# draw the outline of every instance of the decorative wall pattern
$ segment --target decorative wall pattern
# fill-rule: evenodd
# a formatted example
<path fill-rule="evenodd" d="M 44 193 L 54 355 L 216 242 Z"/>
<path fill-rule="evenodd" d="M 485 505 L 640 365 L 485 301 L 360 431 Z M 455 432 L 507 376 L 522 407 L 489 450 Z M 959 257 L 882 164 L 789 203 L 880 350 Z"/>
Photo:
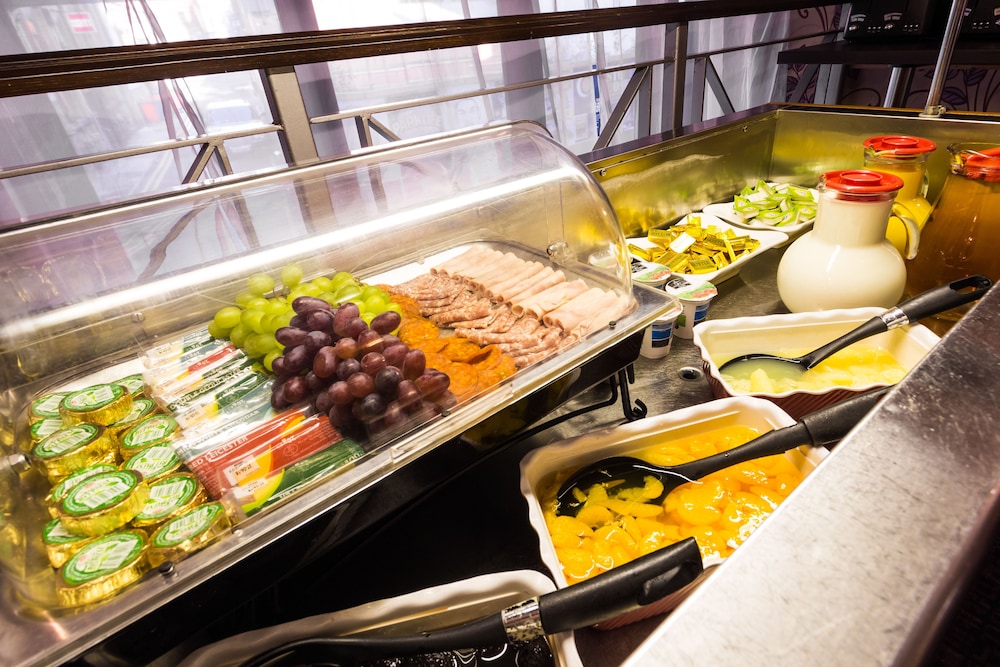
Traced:
<path fill-rule="evenodd" d="M 996 67 L 962 67 L 949 69 L 939 102 L 949 110 L 960 111 L 1000 112 L 1000 55 Z M 885 106 L 885 96 L 893 69 L 887 66 L 845 66 L 842 72 L 838 103 L 856 106 Z M 793 13 L 791 30 L 793 35 L 806 35 L 826 31 L 836 31 L 840 25 L 842 5 L 799 10 Z M 923 109 L 926 105 L 934 70 L 930 66 L 915 68 L 904 104 L 906 108 Z M 788 66 L 786 88 L 787 94 L 795 90 L 804 76 L 812 76 L 800 101 L 813 103 L 816 99 L 816 75 L 804 63 Z M 821 38 L 811 38 L 788 46 L 792 48 L 821 43 Z"/>
<path fill-rule="evenodd" d="M 957 111 L 1000 112 L 1000 68 L 969 67 L 949 69 L 941 95 L 940 103 L 950 110 Z M 840 103 L 867 106 L 883 106 L 885 102 L 884 96 L 892 70 L 887 67 L 875 68 L 845 68 L 841 85 Z M 918 67 L 914 72 L 905 104 L 906 108 L 925 108 L 933 76 L 933 67 Z"/>
<path fill-rule="evenodd" d="M 790 37 L 800 35 L 813 35 L 833 32 L 837 30 L 840 23 L 843 5 L 833 5 L 799 10 L 790 13 L 792 16 L 789 33 Z M 786 96 L 797 89 L 803 77 L 810 76 L 810 71 L 805 63 L 787 66 L 786 81 Z M 803 102 L 814 102 L 816 97 L 817 76 L 813 73 L 801 98 Z M 805 37 L 801 42 L 790 42 L 785 48 L 792 49 L 821 43 L 824 39 L 813 37 Z"/>

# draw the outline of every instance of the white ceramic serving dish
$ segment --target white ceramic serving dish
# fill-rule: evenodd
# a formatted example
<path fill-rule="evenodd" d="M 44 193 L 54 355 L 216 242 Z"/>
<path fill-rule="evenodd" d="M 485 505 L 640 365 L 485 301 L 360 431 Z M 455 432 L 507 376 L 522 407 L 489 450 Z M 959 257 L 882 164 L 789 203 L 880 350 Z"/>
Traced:
<path fill-rule="evenodd" d="M 558 587 L 563 588 L 568 585 L 545 522 L 539 495 L 544 485 L 560 472 L 574 470 L 588 463 L 611 456 L 627 455 L 660 443 L 711 431 L 729 426 L 741 425 L 756 429 L 761 433 L 794 424 L 794 419 L 770 401 L 744 395 L 716 400 L 552 443 L 530 452 L 521 460 L 520 471 L 521 491 L 527 502 L 530 523 L 538 535 L 542 560 L 551 572 Z M 704 559 L 705 573 L 695 582 L 659 601 L 595 626 L 600 629 L 611 629 L 670 611 L 692 592 L 710 570 L 722 563 L 722 558 Z M 826 449 L 802 447 L 785 454 L 805 474 L 810 473 L 826 454 Z"/>
<path fill-rule="evenodd" d="M 699 349 L 705 374 L 714 396 L 718 398 L 737 395 L 750 395 L 770 400 L 796 419 L 810 412 L 886 384 L 875 384 L 848 388 L 833 387 L 820 391 L 801 390 L 772 394 L 739 392 L 722 378 L 717 365 L 737 356 L 753 352 L 773 353 L 788 349 L 808 351 L 820 347 L 884 311 L 880 308 L 869 307 L 753 317 L 734 318 L 705 321 L 695 326 L 693 342 Z M 908 372 L 936 345 L 939 337 L 923 325 L 911 324 L 879 334 L 857 344 L 877 346 L 891 353 Z"/>
<path fill-rule="evenodd" d="M 555 584 L 542 573 L 531 570 L 517 570 L 489 574 L 441 585 L 327 614 L 317 615 L 233 636 L 200 649 L 185 661 L 185 667 L 205 667 L 242 662 L 255 654 L 287 642 L 310 637 L 364 635 L 374 637 L 385 637 L 418 634 L 423 631 L 435 630 L 475 620 L 498 612 L 514 604 L 555 590 Z M 583 667 L 571 631 L 547 637 L 556 667 Z"/>
<path fill-rule="evenodd" d="M 743 228 L 728 223 L 716 216 L 706 213 L 692 213 L 681 218 L 676 224 L 685 224 L 691 216 L 701 217 L 701 227 L 715 226 L 722 231 L 731 229 L 739 236 L 749 236 L 760 242 L 759 247 L 752 252 L 742 256 L 727 266 L 713 272 L 694 274 L 683 274 L 694 279 L 699 279 L 717 285 L 724 280 L 734 277 L 747 263 L 767 250 L 784 245 L 788 240 L 788 236 L 782 232 L 773 230 L 763 230 Z M 648 248 L 656 245 L 645 237 L 628 238 L 628 242 L 639 247 Z"/>
<path fill-rule="evenodd" d="M 751 229 L 780 231 L 786 234 L 790 239 L 810 229 L 815 221 L 814 217 L 806 221 L 794 224 L 777 227 L 772 225 L 762 223 L 753 218 L 747 218 L 735 210 L 733 198 L 729 201 L 711 204 L 704 207 L 703 212 L 717 217 L 736 226 Z M 818 191 L 814 188 L 808 188 L 814 199 L 818 202 Z M 772 186 L 778 184 L 771 182 Z"/>

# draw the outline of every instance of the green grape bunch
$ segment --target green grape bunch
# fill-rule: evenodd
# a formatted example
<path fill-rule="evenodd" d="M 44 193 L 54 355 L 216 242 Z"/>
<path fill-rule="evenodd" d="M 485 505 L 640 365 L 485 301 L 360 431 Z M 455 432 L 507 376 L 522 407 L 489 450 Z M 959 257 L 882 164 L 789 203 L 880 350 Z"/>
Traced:
<path fill-rule="evenodd" d="M 364 284 L 348 271 L 339 271 L 330 276 L 319 276 L 304 282 L 302 268 L 295 263 L 284 266 L 281 270 L 278 283 L 270 274 L 262 272 L 252 274 L 246 280 L 245 289 L 236 295 L 233 304 L 220 308 L 208 325 L 208 331 L 215 338 L 229 340 L 250 358 L 260 360 L 266 369 L 273 372 L 273 361 L 284 353 L 284 345 L 274 336 L 278 329 L 289 326 L 296 314 L 292 305 L 298 297 L 306 296 L 321 299 L 335 308 L 349 302 L 357 305 L 361 318 L 368 324 L 377 316 L 388 311 L 401 314 L 401 308 L 386 291 L 376 286 Z"/>

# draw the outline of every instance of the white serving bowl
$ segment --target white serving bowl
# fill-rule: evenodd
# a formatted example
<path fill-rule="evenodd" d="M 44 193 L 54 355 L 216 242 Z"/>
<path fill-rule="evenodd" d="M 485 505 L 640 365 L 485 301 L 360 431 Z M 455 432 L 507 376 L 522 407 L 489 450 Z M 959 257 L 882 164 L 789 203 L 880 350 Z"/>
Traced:
<path fill-rule="evenodd" d="M 320 636 L 326 637 L 360 635 L 376 638 L 416 635 L 473 621 L 496 613 L 510 606 L 555 590 L 555 585 L 542 573 L 531 570 L 516 570 L 488 574 L 440 585 L 330 613 L 316 615 L 235 635 L 203 647 L 191 655 L 183 664 L 198 667 L 241 663 L 256 654 L 288 642 Z M 547 636 L 556 667 L 583 667 L 573 636 L 572 631 Z"/>
<path fill-rule="evenodd" d="M 859 308 L 712 320 L 700 323 L 695 327 L 693 341 L 699 349 L 706 378 L 714 396 L 718 398 L 741 395 L 758 397 L 770 400 L 796 419 L 813 411 L 886 384 L 876 383 L 850 387 L 834 386 L 821 390 L 798 390 L 772 394 L 736 391 L 720 374 L 718 365 L 732 358 L 752 352 L 774 353 L 789 349 L 808 351 L 822 346 L 884 311 L 880 308 Z M 923 359 L 940 338 L 921 324 L 911 324 L 882 333 L 856 344 L 876 346 L 892 354 L 907 372 Z"/>
<path fill-rule="evenodd" d="M 771 402 L 753 397 L 733 397 L 716 400 L 549 444 L 533 451 L 522 459 L 520 467 L 521 491 L 528 504 L 529 521 L 538 535 L 542 560 L 551 572 L 557 587 L 564 588 L 569 585 L 563 571 L 545 521 L 539 494 L 555 475 L 610 456 L 627 455 L 663 442 L 708 432 L 729 426 L 747 426 L 762 433 L 794 424 L 795 420 Z M 697 581 L 659 601 L 595 626 L 600 629 L 611 629 L 670 611 L 680 603 L 704 578 L 704 574 Z M 785 454 L 804 474 L 810 473 L 827 453 L 823 448 L 800 447 Z M 722 563 L 722 559 L 704 559 L 705 573 Z"/>

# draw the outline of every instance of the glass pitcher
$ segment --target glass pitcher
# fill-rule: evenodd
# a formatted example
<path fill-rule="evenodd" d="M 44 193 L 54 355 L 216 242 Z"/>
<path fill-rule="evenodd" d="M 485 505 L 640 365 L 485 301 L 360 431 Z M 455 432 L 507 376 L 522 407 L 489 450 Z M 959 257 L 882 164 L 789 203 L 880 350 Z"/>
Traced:
<path fill-rule="evenodd" d="M 915 294 L 940 284 L 973 274 L 982 274 L 995 281 L 1000 277 L 1000 163 L 1000 145 L 984 143 L 959 143 L 948 146 L 951 165 L 939 198 L 922 234 L 920 253 L 907 264 L 907 293 Z M 937 333 L 943 335 L 971 306 L 946 312 L 924 323 Z"/>
<path fill-rule="evenodd" d="M 937 147 L 934 142 L 919 137 L 900 135 L 872 137 L 864 141 L 864 164 L 866 168 L 894 174 L 903 180 L 903 184 L 896 196 L 896 206 L 887 226 L 887 237 L 904 257 L 915 256 L 915 249 L 907 247 L 908 233 L 902 217 L 911 218 L 917 225 L 918 229 L 922 230 L 933 208 L 926 198 L 928 187 L 926 164 L 929 157 Z"/>

